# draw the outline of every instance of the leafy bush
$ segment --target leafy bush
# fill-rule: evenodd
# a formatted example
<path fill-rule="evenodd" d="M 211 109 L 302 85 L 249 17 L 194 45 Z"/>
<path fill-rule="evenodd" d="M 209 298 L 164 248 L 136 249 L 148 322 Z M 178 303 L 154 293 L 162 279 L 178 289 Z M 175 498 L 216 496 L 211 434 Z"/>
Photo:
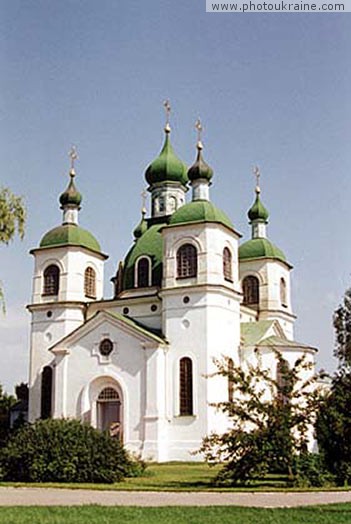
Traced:
<path fill-rule="evenodd" d="M 75 420 L 56 419 L 37 421 L 34 425 L 26 425 L 13 434 L 0 454 L 0 471 L 3 480 L 31 482 L 70 482 L 111 483 L 119 481 L 128 476 L 137 476 L 141 471 L 143 466 L 130 458 L 119 441 L 87 425 L 82 424 Z"/>
<path fill-rule="evenodd" d="M 321 454 L 313 453 L 303 453 L 295 458 L 293 484 L 294 486 L 305 487 L 321 487 L 333 484 L 334 480 L 333 475 L 329 472 Z"/>

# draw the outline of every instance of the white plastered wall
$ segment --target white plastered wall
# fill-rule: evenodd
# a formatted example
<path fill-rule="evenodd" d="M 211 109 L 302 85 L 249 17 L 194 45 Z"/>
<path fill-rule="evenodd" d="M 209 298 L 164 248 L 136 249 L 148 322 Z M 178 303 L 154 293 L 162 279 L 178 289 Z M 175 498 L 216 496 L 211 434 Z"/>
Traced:
<path fill-rule="evenodd" d="M 96 404 L 99 393 L 107 386 L 115 387 L 121 392 L 122 406 L 123 441 L 130 451 L 140 454 L 144 459 L 162 461 L 163 457 L 163 448 L 166 444 L 164 432 L 165 419 L 164 392 L 165 348 L 159 346 L 157 342 L 151 342 L 108 321 L 98 322 L 93 321 L 90 329 L 83 328 L 85 333 L 75 339 L 75 334 L 66 347 L 58 347 L 53 350 L 56 354 L 55 365 L 55 397 L 54 416 L 78 418 L 91 424 L 96 427 L 97 423 Z M 99 344 L 103 338 L 109 338 L 115 347 L 109 357 L 102 357 L 99 351 Z"/>
<path fill-rule="evenodd" d="M 260 283 L 259 294 L 258 320 L 278 320 L 283 328 L 284 332 L 288 339 L 293 340 L 293 328 L 295 317 L 292 312 L 291 299 L 290 268 L 284 263 L 277 260 L 264 258 L 249 260 L 243 260 L 239 262 L 240 279 L 241 283 L 246 276 L 252 275 L 257 277 Z M 286 300 L 284 305 L 281 301 L 280 288 L 281 279 L 284 279 L 286 286 Z M 244 319 L 241 321 L 250 321 L 249 317 L 243 309 Z"/>
<path fill-rule="evenodd" d="M 161 295 L 163 304 L 163 331 L 171 347 L 167 357 L 167 375 L 170 379 L 167 388 L 167 415 L 169 422 L 169 453 L 168 460 L 202 460 L 200 455 L 191 456 L 190 452 L 199 448 L 202 438 L 213 430 L 220 431 L 227 427 L 227 419 L 210 404 L 226 400 L 228 393 L 227 379 L 222 377 L 207 377 L 217 371 L 213 359 L 229 356 L 237 362 L 240 339 L 240 298 L 237 257 L 237 235 L 221 225 L 205 223 L 164 229 L 164 277 Z M 193 361 L 193 399 L 194 411 L 193 416 L 179 416 L 179 360 L 187 355 Z M 198 277 L 177 280 L 176 269 L 176 252 L 181 245 L 189 242 L 196 246 L 198 253 Z M 223 247 L 228 247 L 232 253 L 233 273 L 233 282 L 225 281 L 223 273 Z"/>
<path fill-rule="evenodd" d="M 35 261 L 33 284 L 32 302 L 28 307 L 32 314 L 30 344 L 29 397 L 29 420 L 32 421 L 40 417 L 41 379 L 41 373 L 44 366 L 50 364 L 52 360 L 52 356 L 47 349 L 84 323 L 85 302 L 93 300 L 85 297 L 84 288 L 84 274 L 87 267 L 92 267 L 96 274 L 96 288 L 97 298 L 102 298 L 103 288 L 103 257 L 83 248 L 70 246 L 47 249 L 33 250 Z M 43 296 L 44 280 L 44 270 L 52 264 L 58 265 L 60 272 L 60 279 L 59 292 L 57 296 Z"/>

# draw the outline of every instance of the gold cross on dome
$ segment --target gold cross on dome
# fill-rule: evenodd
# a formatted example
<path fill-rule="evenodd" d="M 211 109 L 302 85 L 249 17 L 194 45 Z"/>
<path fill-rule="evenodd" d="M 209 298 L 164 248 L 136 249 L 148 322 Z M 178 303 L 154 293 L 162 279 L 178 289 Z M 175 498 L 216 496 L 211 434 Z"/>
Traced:
<path fill-rule="evenodd" d="M 203 127 L 201 123 L 200 117 L 196 120 L 195 127 L 197 130 L 197 136 L 198 142 L 201 142 Z"/>
<path fill-rule="evenodd" d="M 261 187 L 259 185 L 259 181 L 261 174 L 258 166 L 255 166 L 253 170 L 253 173 L 256 178 L 256 184 L 257 188 Z"/>
<path fill-rule="evenodd" d="M 170 103 L 168 99 L 163 102 L 164 109 L 165 107 L 166 117 L 166 126 L 169 126 L 169 120 L 171 109 Z"/>
<path fill-rule="evenodd" d="M 74 170 L 74 164 L 78 157 L 77 151 L 75 146 L 73 145 L 71 148 L 70 153 L 69 151 L 69 156 L 71 160 L 71 170 Z"/>

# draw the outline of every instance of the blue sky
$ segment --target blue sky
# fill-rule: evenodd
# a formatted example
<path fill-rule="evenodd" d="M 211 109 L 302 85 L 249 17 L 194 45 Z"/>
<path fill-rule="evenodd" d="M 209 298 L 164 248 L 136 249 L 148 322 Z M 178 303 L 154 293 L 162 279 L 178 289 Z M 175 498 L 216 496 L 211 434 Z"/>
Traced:
<path fill-rule="evenodd" d="M 204 125 L 205 158 L 215 171 L 210 198 L 229 215 L 246 240 L 250 233 L 246 213 L 253 200 L 253 164 L 261 167 L 262 198 L 270 213 L 269 236 L 293 265 L 293 307 L 299 318 L 296 324 L 296 339 L 319 347 L 318 365 L 333 369 L 333 344 L 332 313 L 350 283 L 351 247 L 349 228 L 351 181 L 351 107 L 350 96 L 351 74 L 351 16 L 347 14 L 206 14 L 204 0 L 99 1 L 59 0 L 3 0 L 0 4 L 0 184 L 24 196 L 28 210 L 26 239 L 0 247 L 0 277 L 5 286 L 8 313 L 0 319 L 0 381 L 10 392 L 14 383 L 27 379 L 30 318 L 24 307 L 30 302 L 33 261 L 27 251 L 37 245 L 45 232 L 62 221 L 57 199 L 67 184 L 68 152 L 72 143 L 78 145 L 77 184 L 84 197 L 79 223 L 94 233 L 110 257 L 105 269 L 106 297 L 111 296 L 110 278 L 132 242 L 132 231 L 139 218 L 145 168 L 161 150 L 164 119 L 162 100 L 171 99 L 172 142 L 178 155 L 189 165 L 195 157 L 195 120 L 200 114 Z"/>

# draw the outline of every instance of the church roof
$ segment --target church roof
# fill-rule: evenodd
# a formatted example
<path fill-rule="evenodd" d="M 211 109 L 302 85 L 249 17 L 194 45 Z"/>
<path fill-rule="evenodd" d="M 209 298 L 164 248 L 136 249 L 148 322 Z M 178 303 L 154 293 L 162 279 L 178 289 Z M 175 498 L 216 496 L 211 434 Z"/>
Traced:
<path fill-rule="evenodd" d="M 264 339 L 260 341 L 259 346 L 262 347 L 272 347 L 276 349 L 291 349 L 302 350 L 300 349 L 308 350 L 317 351 L 317 349 L 311 346 L 294 341 L 288 340 L 278 336 L 273 335 Z"/>
<path fill-rule="evenodd" d="M 187 167 L 175 154 L 169 138 L 170 129 L 166 128 L 166 135 L 164 144 L 160 154 L 148 167 L 145 173 L 145 177 L 150 186 L 162 182 L 178 182 L 185 186 L 188 182 L 187 171 Z"/>
<path fill-rule="evenodd" d="M 261 340 L 268 334 L 268 330 L 274 326 L 275 322 L 274 320 L 264 320 L 266 321 L 250 322 L 245 322 L 240 324 L 241 332 L 241 340 L 244 346 L 252 346 L 257 344 Z"/>
<path fill-rule="evenodd" d="M 101 249 L 100 245 L 94 236 L 88 231 L 75 224 L 63 224 L 48 231 L 41 240 L 40 244 L 40 248 L 66 246 L 68 245 L 84 247 L 93 251 L 101 253 Z"/>
<path fill-rule="evenodd" d="M 124 264 L 123 281 L 123 289 L 129 289 L 134 287 L 134 273 L 135 263 L 139 257 L 146 256 L 151 259 L 152 271 L 152 285 L 161 285 L 162 275 L 163 245 L 163 239 L 160 231 L 165 225 L 165 223 L 161 223 L 152 225 L 138 238 L 126 256 Z"/>
<path fill-rule="evenodd" d="M 232 222 L 226 214 L 215 206 L 212 202 L 205 200 L 196 200 L 180 207 L 172 216 L 170 220 L 170 225 L 174 225 L 186 223 L 211 222 L 220 223 L 231 229 L 234 229 Z"/>
<path fill-rule="evenodd" d="M 269 213 L 261 201 L 259 188 L 256 188 L 256 198 L 254 203 L 248 212 L 248 216 L 251 222 L 256 221 L 260 221 L 267 222 L 269 215 Z"/>
<path fill-rule="evenodd" d="M 166 345 L 169 343 L 160 334 L 156 333 L 156 330 L 152 330 L 138 322 L 119 313 L 103 310 L 97 312 L 83 324 L 51 346 L 48 350 L 54 353 L 61 352 L 63 347 L 67 349 L 68 347 L 82 336 L 86 334 L 88 328 L 88 332 L 90 332 L 92 326 L 96 326 L 104 320 L 109 320 L 127 328 L 132 329 L 135 333 L 152 340 L 159 344 Z"/>
<path fill-rule="evenodd" d="M 266 238 L 253 238 L 242 244 L 239 248 L 239 260 L 253 259 L 262 258 L 272 258 L 280 260 L 286 263 L 286 258 L 283 252 L 278 248 L 269 240 Z"/>
<path fill-rule="evenodd" d="M 191 182 L 200 179 L 204 179 L 209 182 L 213 175 L 213 171 L 211 167 L 204 161 L 202 154 L 202 145 L 199 141 L 197 148 L 198 149 L 197 156 L 195 163 L 189 168 L 188 173 L 188 177 Z"/>
<path fill-rule="evenodd" d="M 105 312 L 108 314 L 123 322 L 148 337 L 152 338 L 156 341 L 163 344 L 166 342 L 165 338 L 161 334 L 160 330 L 152 329 L 145 326 L 142 323 L 124 315 L 114 312 L 108 311 L 110 312 Z"/>
<path fill-rule="evenodd" d="M 287 339 L 278 321 L 276 320 L 263 320 L 265 321 L 251 322 L 245 322 L 240 324 L 241 332 L 241 342 L 244 347 L 253 347 L 253 346 L 265 348 L 265 347 L 280 350 L 301 350 L 313 352 L 317 351 L 317 349 L 311 346 Z"/>
<path fill-rule="evenodd" d="M 75 171 L 71 168 L 70 175 L 70 180 L 68 186 L 64 192 L 60 195 L 59 200 L 62 208 L 68 205 L 79 206 L 82 200 L 82 195 L 78 191 L 74 183 Z"/>

